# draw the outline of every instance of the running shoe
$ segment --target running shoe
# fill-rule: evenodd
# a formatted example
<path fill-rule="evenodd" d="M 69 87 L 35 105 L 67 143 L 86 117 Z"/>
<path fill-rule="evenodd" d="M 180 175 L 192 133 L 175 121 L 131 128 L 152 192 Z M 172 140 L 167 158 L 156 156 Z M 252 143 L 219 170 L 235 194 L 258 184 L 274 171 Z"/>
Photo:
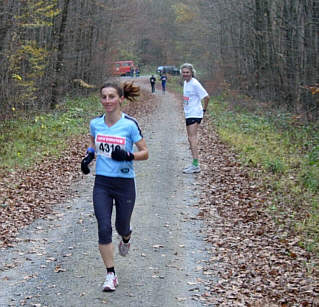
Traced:
<path fill-rule="evenodd" d="M 118 247 L 119 249 L 119 254 L 124 257 L 125 256 L 128 254 L 130 246 L 130 245 L 129 241 L 128 243 L 125 243 L 121 240 Z"/>
<path fill-rule="evenodd" d="M 105 281 L 103 285 L 103 291 L 115 291 L 115 290 L 118 285 L 118 279 L 116 275 L 112 272 L 108 273 L 107 273 Z"/>
<path fill-rule="evenodd" d="M 199 166 L 194 166 L 193 164 L 183 170 L 183 173 L 188 174 L 195 173 L 199 173 L 201 170 Z"/>

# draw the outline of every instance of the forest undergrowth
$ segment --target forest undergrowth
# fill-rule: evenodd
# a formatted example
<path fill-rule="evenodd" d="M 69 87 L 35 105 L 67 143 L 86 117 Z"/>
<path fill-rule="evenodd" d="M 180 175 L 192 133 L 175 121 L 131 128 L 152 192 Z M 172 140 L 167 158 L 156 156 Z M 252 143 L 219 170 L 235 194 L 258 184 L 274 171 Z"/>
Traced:
<path fill-rule="evenodd" d="M 287 231 L 296 236 L 299 245 L 309 251 L 319 254 L 319 130 L 318 122 L 311 123 L 303 121 L 301 117 L 276 108 L 270 104 L 257 102 L 248 97 L 236 95 L 229 91 L 211 100 L 210 108 L 211 119 L 221 140 L 229 145 L 239 156 L 241 163 L 251 167 L 251 177 L 262 181 L 264 189 L 271 191 L 272 202 L 266 209 L 272 216 L 277 225 L 285 230 L 282 234 L 283 238 Z"/>
<path fill-rule="evenodd" d="M 264 190 L 271 194 L 271 202 L 266 209 L 279 228 L 285 229 L 282 233 L 282 237 L 295 235 L 298 240 L 298 245 L 308 251 L 319 255 L 319 122 L 306 122 L 301 116 L 279 108 L 272 103 L 261 102 L 244 95 L 240 95 L 227 87 L 223 90 L 216 90 L 219 94 L 211 99 L 209 106 L 209 118 L 221 141 L 230 146 L 238 156 L 241 163 L 251 169 L 250 177 L 262 182 Z M 170 78 L 170 87 L 179 93 L 183 92 L 179 78 Z"/>

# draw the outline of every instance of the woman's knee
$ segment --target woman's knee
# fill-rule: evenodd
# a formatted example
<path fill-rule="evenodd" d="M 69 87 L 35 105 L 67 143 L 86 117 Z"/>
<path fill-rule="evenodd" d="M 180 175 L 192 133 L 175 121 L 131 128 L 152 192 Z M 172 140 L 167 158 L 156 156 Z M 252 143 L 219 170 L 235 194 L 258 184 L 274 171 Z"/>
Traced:
<path fill-rule="evenodd" d="M 106 226 L 100 226 L 98 230 L 99 244 L 108 244 L 112 242 L 112 227 Z"/>
<path fill-rule="evenodd" d="M 130 234 L 130 226 L 128 225 L 115 225 L 116 230 L 119 235 L 123 237 L 124 235 L 124 237 Z"/>

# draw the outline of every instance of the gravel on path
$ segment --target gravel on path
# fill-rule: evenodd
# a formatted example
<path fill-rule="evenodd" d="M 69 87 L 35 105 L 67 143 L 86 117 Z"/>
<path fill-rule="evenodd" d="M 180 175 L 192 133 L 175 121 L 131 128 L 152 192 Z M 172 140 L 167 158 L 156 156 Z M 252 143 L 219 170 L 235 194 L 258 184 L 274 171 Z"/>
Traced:
<path fill-rule="evenodd" d="M 130 254 L 126 257 L 120 257 L 117 251 L 115 256 L 116 270 L 119 280 L 119 286 L 114 293 L 103 293 L 101 288 L 105 275 L 105 269 L 99 254 L 97 243 L 97 227 L 92 205 L 92 192 L 94 177 L 91 173 L 74 187 L 79 196 L 55 207 L 55 212 L 44 220 L 38 220 L 21 231 L 19 235 L 19 244 L 12 248 L 0 251 L 0 306 L 54 306 L 133 306 L 151 307 L 162 306 L 205 306 L 205 302 L 201 300 L 201 294 L 205 289 L 205 276 L 202 269 L 208 256 L 207 249 L 201 232 L 202 224 L 197 218 L 198 210 L 194 205 L 198 201 L 196 175 L 183 175 L 182 170 L 191 160 L 180 102 L 175 94 L 156 91 L 154 95 L 159 106 L 146 118 L 137 118 L 148 146 L 150 155 L 149 160 L 135 163 L 136 172 L 137 198 L 132 220 L 133 233 Z M 144 89 L 149 90 L 147 78 L 141 78 L 137 81 Z M 119 239 L 114 231 L 114 244 L 118 245 Z"/>

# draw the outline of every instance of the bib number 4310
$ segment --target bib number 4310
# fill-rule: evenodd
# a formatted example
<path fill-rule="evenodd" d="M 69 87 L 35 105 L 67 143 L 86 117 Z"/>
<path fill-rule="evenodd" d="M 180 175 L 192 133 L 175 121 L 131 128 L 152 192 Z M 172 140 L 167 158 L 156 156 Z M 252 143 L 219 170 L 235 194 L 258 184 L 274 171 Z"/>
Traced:
<path fill-rule="evenodd" d="M 102 153 L 103 152 L 109 153 L 117 149 L 121 149 L 121 146 L 119 145 L 104 143 L 100 143 L 99 149 Z"/>
<path fill-rule="evenodd" d="M 111 153 L 118 148 L 119 149 L 125 149 L 126 140 L 125 137 L 112 136 L 106 135 L 99 135 L 101 134 L 97 135 L 95 139 L 95 143 L 98 155 L 102 155 L 106 157 L 111 158 Z"/>

